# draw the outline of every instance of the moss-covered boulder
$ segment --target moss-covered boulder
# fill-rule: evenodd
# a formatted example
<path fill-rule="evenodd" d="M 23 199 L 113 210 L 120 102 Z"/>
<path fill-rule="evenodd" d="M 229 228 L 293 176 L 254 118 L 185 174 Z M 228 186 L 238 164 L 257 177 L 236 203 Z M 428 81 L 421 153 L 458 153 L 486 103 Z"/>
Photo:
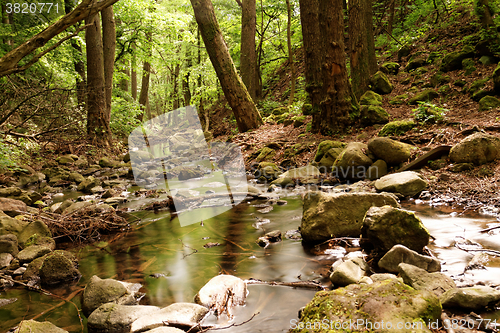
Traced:
<path fill-rule="evenodd" d="M 408 94 L 401 94 L 403 95 L 398 95 L 388 101 L 392 105 L 398 105 L 405 104 L 407 99 L 408 99 Z"/>
<path fill-rule="evenodd" d="M 330 148 L 324 155 L 320 161 L 319 161 L 317 166 L 318 166 L 321 172 L 327 172 L 331 170 L 331 168 L 339 156 L 344 150 L 344 143 L 342 146 Z"/>
<path fill-rule="evenodd" d="M 82 182 L 78 185 L 77 190 L 86 193 L 91 193 L 91 189 L 97 186 L 101 185 L 101 181 L 99 179 L 92 177 L 94 176 L 89 176 Z"/>
<path fill-rule="evenodd" d="M 433 87 L 437 87 L 450 82 L 451 81 L 451 77 L 448 75 L 443 75 L 443 73 L 439 72 L 438 72 L 431 76 L 430 82 Z"/>
<path fill-rule="evenodd" d="M 408 160 L 410 158 L 412 150 L 417 148 L 411 145 L 398 141 L 383 137 L 372 138 L 368 143 L 368 147 L 371 152 L 378 158 L 384 160 L 388 164 L 393 165 L 397 165 Z"/>
<path fill-rule="evenodd" d="M 19 324 L 15 330 L 14 329 L 14 333 L 67 333 L 69 332 L 56 326 L 48 321 L 39 322 L 34 320 L 22 320 Z"/>
<path fill-rule="evenodd" d="M 363 105 L 361 108 L 361 116 L 360 118 L 362 125 L 367 126 L 378 124 L 386 124 L 389 120 L 390 115 L 385 109 L 379 106 L 369 105 Z"/>
<path fill-rule="evenodd" d="M 56 161 L 61 165 L 66 165 L 74 163 L 78 158 L 78 156 L 76 156 L 76 159 L 74 155 L 73 155 L 65 155 L 57 158 Z"/>
<path fill-rule="evenodd" d="M 120 162 L 112 160 L 111 159 L 107 157 L 103 157 L 99 160 L 98 165 L 104 168 L 114 168 L 118 166 Z"/>
<path fill-rule="evenodd" d="M 367 211 L 363 221 L 361 232 L 363 247 L 374 250 L 377 254 L 382 255 L 389 251 L 395 245 L 400 244 L 405 246 L 410 249 L 419 253 L 422 253 L 424 247 L 428 245 L 430 236 L 429 233 L 420 220 L 415 214 L 401 209 L 395 208 L 395 206 L 384 206 L 382 207 L 372 207 Z"/>
<path fill-rule="evenodd" d="M 413 48 L 411 45 L 405 44 L 407 45 L 403 45 L 398 51 L 397 54 L 398 58 L 398 62 L 399 61 L 404 58 L 411 54 Z"/>
<path fill-rule="evenodd" d="M 391 93 L 394 88 L 387 76 L 383 73 L 383 72 L 379 71 L 374 74 L 370 80 L 371 86 L 372 86 L 372 90 L 377 93 L 382 95 Z"/>
<path fill-rule="evenodd" d="M 448 72 L 453 70 L 457 70 L 462 68 L 462 60 L 473 57 L 474 53 L 474 49 L 469 46 L 465 46 L 462 51 L 457 51 L 449 53 L 443 58 L 440 67 L 440 71 L 444 72 Z"/>
<path fill-rule="evenodd" d="M 13 218 L 0 211 L 0 235 L 2 235 L 13 234 L 17 236 L 24 228 L 27 224 L 27 222 L 19 220 L 15 218 Z"/>
<path fill-rule="evenodd" d="M 361 105 L 373 105 L 378 106 L 382 105 L 382 96 L 370 90 L 364 93 L 360 98 L 359 103 Z"/>
<path fill-rule="evenodd" d="M 364 193 L 329 193 L 312 191 L 304 194 L 303 199 L 303 216 L 300 229 L 304 241 L 313 243 L 325 241 L 331 238 L 348 236 L 353 237 L 359 237 L 365 213 L 373 206 L 379 206 L 390 205 L 394 207 L 398 207 L 398 203 L 392 195 L 386 194 Z"/>
<path fill-rule="evenodd" d="M 332 148 L 343 148 L 347 145 L 346 144 L 342 142 L 329 140 L 326 140 L 321 142 L 318 146 L 314 159 L 315 162 L 319 162 L 322 159 L 326 152 Z"/>
<path fill-rule="evenodd" d="M 1 235 L 0 238 L 0 253 L 8 253 L 14 256 L 16 256 L 17 255 L 19 251 L 18 246 L 18 241 L 16 235 L 12 234 L 8 234 L 6 235 Z"/>
<path fill-rule="evenodd" d="M 335 177 L 341 179 L 349 179 L 353 180 L 358 179 L 365 179 L 367 168 L 373 163 L 372 159 L 366 155 L 368 148 L 366 144 L 358 142 L 350 142 L 337 158 L 332 166 L 332 171 Z"/>
<path fill-rule="evenodd" d="M 46 256 L 40 269 L 40 275 L 41 283 L 45 285 L 51 285 L 74 281 L 74 280 L 78 280 L 81 276 L 81 274 L 75 266 L 75 263 L 73 262 L 60 252 L 52 252 Z"/>
<path fill-rule="evenodd" d="M 23 248 L 28 241 L 33 235 L 36 235 L 40 237 L 52 237 L 51 233 L 49 229 L 46 224 L 41 221 L 37 220 L 27 224 L 19 234 L 18 237 L 18 241 Z"/>
<path fill-rule="evenodd" d="M 491 96 L 485 96 L 481 98 L 479 102 L 479 110 L 481 111 L 485 111 L 493 108 L 497 108 L 500 107 L 500 101 L 498 98 Z"/>
<path fill-rule="evenodd" d="M 385 137 L 383 136 L 399 135 L 403 135 L 405 134 L 416 126 L 416 123 L 412 120 L 400 120 L 398 121 L 393 121 L 388 123 L 379 131 L 378 136 Z"/>
<path fill-rule="evenodd" d="M 254 174 L 255 178 L 261 181 L 270 182 L 278 178 L 278 177 L 281 173 L 280 169 L 275 163 L 271 162 L 260 162 L 255 170 Z"/>
<path fill-rule="evenodd" d="M 465 71 L 465 76 L 469 76 L 471 74 L 476 71 L 475 63 L 473 59 L 468 58 L 463 60 L 462 61 L 462 67 Z"/>
<path fill-rule="evenodd" d="M 375 180 L 380 178 L 386 175 L 388 171 L 388 167 L 386 161 L 380 159 L 376 161 L 368 168 L 366 178 L 370 180 Z"/>
<path fill-rule="evenodd" d="M 493 78 L 494 89 L 496 93 L 500 95 L 500 62 L 494 71 L 492 76 Z"/>
<path fill-rule="evenodd" d="M 312 165 L 308 165 L 303 167 L 290 169 L 280 175 L 275 181 L 271 182 L 271 185 L 275 185 L 284 186 L 295 183 L 295 181 L 302 183 L 310 183 L 312 179 L 317 179 L 321 174 L 318 168 Z"/>
<path fill-rule="evenodd" d="M 272 160 L 273 157 L 275 156 L 276 152 L 275 150 L 268 147 L 263 147 L 258 151 L 259 153 L 256 159 L 257 162 Z"/>
<path fill-rule="evenodd" d="M 480 165 L 491 162 L 500 157 L 500 139 L 495 136 L 478 132 L 467 137 L 451 148 L 449 156 L 452 162 L 457 163 L 473 163 L 476 165 Z"/>
<path fill-rule="evenodd" d="M 410 99 L 408 103 L 411 105 L 415 105 L 419 102 L 429 102 L 438 97 L 440 95 L 433 89 L 425 89 Z"/>
<path fill-rule="evenodd" d="M 313 299 L 301 312 L 300 321 L 291 321 L 291 333 L 328 332 L 395 332 L 430 333 L 427 322 L 433 322 L 440 318 L 442 309 L 438 298 L 427 291 L 417 291 L 395 279 L 389 279 L 370 284 L 352 284 L 346 287 L 328 291 L 319 291 Z"/>
<path fill-rule="evenodd" d="M 487 286 L 473 286 L 475 287 L 457 288 L 449 290 L 440 297 L 443 307 L 448 308 L 458 308 L 475 311 L 483 309 L 489 306 L 493 306 L 500 301 L 500 291 Z"/>
<path fill-rule="evenodd" d="M 474 81 L 467 90 L 468 93 L 472 95 L 483 88 L 489 80 L 489 77 L 486 77 L 486 78 Z"/>
<path fill-rule="evenodd" d="M 380 71 L 388 75 L 397 75 L 401 66 L 400 65 L 399 63 L 395 62 L 384 62 L 380 67 Z"/>
<path fill-rule="evenodd" d="M 473 94 L 472 93 L 471 99 L 476 102 L 478 102 L 484 97 L 488 96 L 492 96 L 495 94 L 494 91 L 482 90 L 483 89 L 479 90 Z"/>
<path fill-rule="evenodd" d="M 405 68 L 405 71 L 408 72 L 424 66 L 427 65 L 427 62 L 425 58 L 418 57 L 414 59 L 412 59 L 410 60 Z"/>

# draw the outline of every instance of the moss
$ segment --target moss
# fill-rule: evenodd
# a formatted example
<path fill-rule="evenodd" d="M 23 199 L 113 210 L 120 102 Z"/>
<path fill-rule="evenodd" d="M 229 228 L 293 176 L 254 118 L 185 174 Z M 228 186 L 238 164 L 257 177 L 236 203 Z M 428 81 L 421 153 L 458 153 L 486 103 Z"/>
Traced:
<path fill-rule="evenodd" d="M 416 125 L 414 121 L 412 120 L 402 120 L 398 121 L 395 121 L 387 123 L 381 130 L 378 135 L 380 136 L 401 135 L 402 135 L 414 128 Z"/>

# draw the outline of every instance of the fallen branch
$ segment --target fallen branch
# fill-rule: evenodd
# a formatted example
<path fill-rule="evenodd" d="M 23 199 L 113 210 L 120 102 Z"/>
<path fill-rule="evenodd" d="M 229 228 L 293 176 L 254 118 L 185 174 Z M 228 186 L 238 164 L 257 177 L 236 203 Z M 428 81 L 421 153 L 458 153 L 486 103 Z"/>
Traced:
<path fill-rule="evenodd" d="M 273 286 L 285 286 L 297 288 L 303 288 L 319 290 L 325 290 L 326 288 L 319 283 L 315 281 L 296 281 L 292 282 L 270 281 L 265 281 L 257 279 L 252 279 L 246 280 L 245 279 L 245 283 L 250 284 L 263 284 Z"/>

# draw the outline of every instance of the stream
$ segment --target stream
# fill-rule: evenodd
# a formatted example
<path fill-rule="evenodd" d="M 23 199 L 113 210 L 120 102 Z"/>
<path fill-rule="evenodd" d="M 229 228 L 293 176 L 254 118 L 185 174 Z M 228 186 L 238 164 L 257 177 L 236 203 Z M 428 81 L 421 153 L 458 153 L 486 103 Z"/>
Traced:
<path fill-rule="evenodd" d="M 175 302 L 192 302 L 197 291 L 211 278 L 221 273 L 230 274 L 246 279 L 254 278 L 260 280 L 289 282 L 303 280 L 317 280 L 327 285 L 329 281 L 322 276 L 328 276 L 329 265 L 344 255 L 342 249 L 331 249 L 305 248 L 301 242 L 283 237 L 283 241 L 262 249 L 254 241 L 266 232 L 279 229 L 284 235 L 287 230 L 297 229 L 301 221 L 302 209 L 300 197 L 294 192 L 280 199 L 287 200 L 287 205 L 273 205 L 274 209 L 265 215 L 256 211 L 260 208 L 254 206 L 264 201 L 246 201 L 222 214 L 202 222 L 181 227 L 177 219 L 171 220 L 169 212 L 142 211 L 133 213 L 142 220 L 130 231 L 121 235 L 111 235 L 101 241 L 78 250 L 79 269 L 83 276 L 76 284 L 46 289 L 60 298 L 27 290 L 23 287 L 16 287 L 0 293 L 0 299 L 17 299 L 17 301 L 0 307 L 0 332 L 5 332 L 19 323 L 23 319 L 47 320 L 70 332 L 87 332 L 85 317 L 80 323 L 77 308 L 81 308 L 81 296 L 83 289 L 93 275 L 142 284 L 142 291 L 147 294 L 139 303 L 164 307 Z M 483 234 L 478 231 L 498 224 L 497 218 L 477 214 L 459 215 L 448 207 L 432 207 L 426 204 L 407 202 L 402 205 L 408 210 L 416 212 L 435 239 L 429 248 L 443 263 L 443 272 L 452 276 L 458 276 L 465 281 L 485 282 L 500 286 L 500 257 L 495 257 L 486 264 L 487 270 L 474 269 L 461 277 L 465 267 L 474 255 L 454 247 L 456 235 L 481 244 L 486 249 L 500 251 L 500 228 Z M 249 285 L 246 306 L 235 309 L 235 324 L 244 323 L 218 332 L 287 332 L 290 327 L 290 321 L 297 318 L 299 309 L 311 300 L 316 291 L 308 289 L 297 289 L 283 286 Z M 138 207 L 151 199 L 131 197 L 125 206 Z M 230 326 L 226 318 L 217 319 L 210 317 L 206 322 Z M 482 314 L 485 318 L 500 319 L 500 311 Z M 255 223 L 268 218 L 268 223 Z M 221 245 L 211 247 L 215 242 Z"/>

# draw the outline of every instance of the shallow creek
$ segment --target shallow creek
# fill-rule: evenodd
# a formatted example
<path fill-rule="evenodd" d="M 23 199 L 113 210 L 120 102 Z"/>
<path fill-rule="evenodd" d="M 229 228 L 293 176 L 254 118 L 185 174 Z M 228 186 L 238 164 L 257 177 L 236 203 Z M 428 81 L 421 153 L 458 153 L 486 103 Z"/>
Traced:
<path fill-rule="evenodd" d="M 254 241 L 266 232 L 278 229 L 284 234 L 287 230 L 298 229 L 302 213 L 300 196 L 292 195 L 284 198 L 288 203 L 282 206 L 275 205 L 273 210 L 266 214 L 259 213 L 254 205 L 260 202 L 244 203 L 220 215 L 196 224 L 181 227 L 176 219 L 171 220 L 169 212 L 139 212 L 134 214 L 142 220 L 133 230 L 119 237 L 112 236 L 99 243 L 85 247 L 77 252 L 81 272 L 83 276 L 79 282 L 68 286 L 46 289 L 62 298 L 42 294 L 17 287 L 1 293 L 0 298 L 6 299 L 17 298 L 16 302 L 0 307 L 0 332 L 4 332 L 24 319 L 48 320 L 60 327 L 72 332 L 86 332 L 85 317 L 81 324 L 75 307 L 80 307 L 80 300 L 83 289 L 92 275 L 132 282 L 141 283 L 146 294 L 141 303 L 163 307 L 175 302 L 192 302 L 197 291 L 211 278 L 219 273 L 232 274 L 244 279 L 252 278 L 271 281 L 319 280 L 325 284 L 329 282 L 321 277 L 326 276 L 330 265 L 343 255 L 342 251 L 303 247 L 300 241 L 286 239 L 265 249 L 258 246 Z M 455 212 L 422 204 L 404 203 L 404 208 L 416 212 L 435 239 L 430 247 L 434 254 L 444 262 L 442 271 L 453 276 L 461 274 L 473 255 L 454 247 L 455 236 L 460 236 L 479 243 L 485 248 L 500 251 L 500 228 L 489 233 L 477 232 L 498 223 L 495 218 L 479 215 L 458 216 Z M 235 323 L 249 322 L 218 332 L 287 332 L 293 319 L 297 318 L 298 309 L 311 300 L 316 291 L 308 289 L 296 289 L 282 286 L 250 285 L 246 306 L 235 309 Z M 487 263 L 487 270 L 472 270 L 464 278 L 500 285 L 500 257 Z M 135 207 L 148 200 L 130 200 L 127 205 Z M 484 315 L 489 318 L 500 318 L 500 311 Z M 257 218 L 269 219 L 270 223 L 256 225 Z M 227 324 L 226 318 L 221 318 L 217 324 Z M 209 247 L 206 243 L 219 243 L 219 246 Z M 209 322 L 215 323 L 215 318 L 209 318 Z"/>

